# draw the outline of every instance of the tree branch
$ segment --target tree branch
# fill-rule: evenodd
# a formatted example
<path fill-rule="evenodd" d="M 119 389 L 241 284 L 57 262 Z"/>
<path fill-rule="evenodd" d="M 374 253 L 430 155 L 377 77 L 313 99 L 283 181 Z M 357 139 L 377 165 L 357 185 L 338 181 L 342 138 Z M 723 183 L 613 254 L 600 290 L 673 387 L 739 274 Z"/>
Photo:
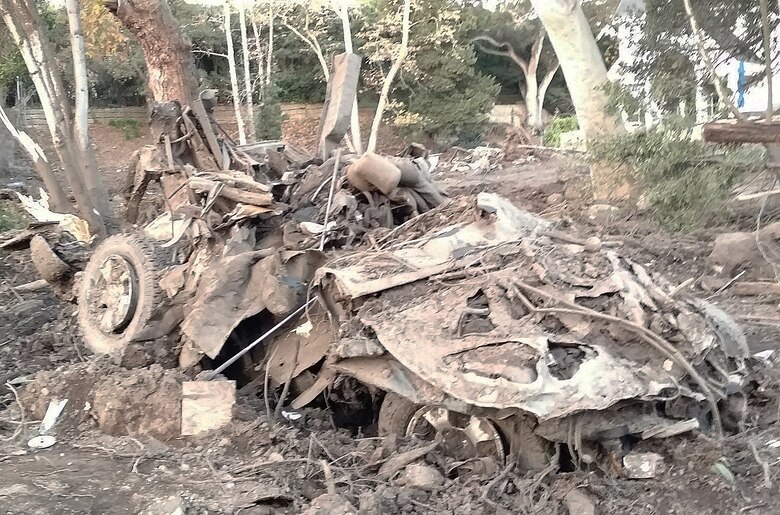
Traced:
<path fill-rule="evenodd" d="M 529 67 L 528 62 L 518 55 L 511 44 L 507 42 L 500 42 L 491 37 L 483 34 L 472 39 L 472 42 L 476 43 L 484 41 L 498 48 L 506 48 L 506 50 L 504 51 L 489 49 L 481 45 L 477 44 L 477 47 L 484 52 L 490 54 L 508 57 L 514 61 L 523 71 L 524 75 L 528 75 L 529 71 Z"/>
<path fill-rule="evenodd" d="M 411 0 L 404 0 L 402 28 L 402 39 L 398 54 L 389 71 L 387 76 L 384 81 L 377 108 L 368 141 L 366 152 L 370 154 L 376 150 L 378 131 L 383 115 L 388 98 L 391 85 L 396 75 L 400 69 L 408 53 L 408 46 L 409 40 Z"/>
<path fill-rule="evenodd" d="M 328 81 L 330 76 L 329 72 L 329 68 L 319 45 L 315 40 L 310 39 L 293 26 L 283 19 L 282 23 L 287 28 L 313 50 L 317 57 L 325 77 L 326 82 Z"/>

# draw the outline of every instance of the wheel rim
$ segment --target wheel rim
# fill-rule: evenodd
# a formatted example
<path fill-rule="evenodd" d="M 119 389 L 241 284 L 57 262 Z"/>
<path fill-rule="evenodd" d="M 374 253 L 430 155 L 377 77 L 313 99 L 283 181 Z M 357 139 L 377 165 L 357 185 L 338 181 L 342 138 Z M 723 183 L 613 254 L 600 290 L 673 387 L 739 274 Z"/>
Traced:
<path fill-rule="evenodd" d="M 111 255 L 102 262 L 91 284 L 92 289 L 91 295 L 94 300 L 93 307 L 93 315 L 100 330 L 107 334 L 114 334 L 121 333 L 129 324 L 135 314 L 137 303 L 137 294 L 138 280 L 134 269 L 129 261 L 119 255 Z"/>
<path fill-rule="evenodd" d="M 464 461 L 476 458 L 487 457 L 494 458 L 499 464 L 503 464 L 505 457 L 505 448 L 496 426 L 488 419 L 459 413 L 440 407 L 423 407 L 416 411 L 411 418 L 407 428 L 406 435 L 431 440 L 438 436 L 442 438 L 442 445 L 447 453 L 456 459 Z"/>

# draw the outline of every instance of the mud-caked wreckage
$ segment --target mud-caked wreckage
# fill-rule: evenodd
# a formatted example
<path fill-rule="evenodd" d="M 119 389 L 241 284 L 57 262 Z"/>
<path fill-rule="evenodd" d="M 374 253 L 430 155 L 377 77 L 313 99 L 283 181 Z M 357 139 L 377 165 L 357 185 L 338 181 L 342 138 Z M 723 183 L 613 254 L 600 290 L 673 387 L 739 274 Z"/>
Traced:
<path fill-rule="evenodd" d="M 67 232 L 53 239 L 32 236 L 42 276 L 65 292 L 75 287 L 83 339 L 93 352 L 119 356 L 135 345 L 163 346 L 178 354 L 179 366 L 206 380 L 229 376 L 243 388 L 271 395 L 290 412 L 313 404 L 339 411 L 353 425 L 376 425 L 380 435 L 393 433 L 435 440 L 462 463 L 486 460 L 501 464 L 510 456 L 528 470 L 545 468 L 553 458 L 588 464 L 609 456 L 622 458 L 636 441 L 698 430 L 721 434 L 740 423 L 747 351 L 744 336 L 729 316 L 714 305 L 691 297 L 619 253 L 615 242 L 585 241 L 489 192 L 450 199 L 432 180 L 438 159 L 416 144 L 397 157 L 344 152 L 339 145 L 348 128 L 360 60 L 348 54 L 338 56 L 320 126 L 319 156 L 311 156 L 278 141 L 236 145 L 213 120 L 214 93 L 206 90 L 192 106 L 155 105 L 150 122 L 161 143 L 139 150 L 129 168 L 127 221 L 138 224 L 149 185 L 160 185 L 163 213 L 133 232 L 111 236 L 95 248 L 81 274 L 65 256 Z"/>

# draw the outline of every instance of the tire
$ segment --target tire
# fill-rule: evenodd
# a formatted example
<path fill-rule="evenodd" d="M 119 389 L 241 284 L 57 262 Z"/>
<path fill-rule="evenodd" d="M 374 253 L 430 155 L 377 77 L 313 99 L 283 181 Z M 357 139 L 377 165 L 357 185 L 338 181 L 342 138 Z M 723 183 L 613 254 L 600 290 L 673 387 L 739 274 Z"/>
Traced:
<path fill-rule="evenodd" d="M 377 423 L 377 431 L 380 436 L 386 436 L 391 434 L 395 434 L 401 436 L 406 436 L 408 426 L 413 416 L 420 406 L 401 396 L 392 392 L 387 392 L 380 407 Z"/>
<path fill-rule="evenodd" d="M 157 310 L 163 303 L 165 296 L 159 285 L 160 274 L 170 262 L 170 253 L 165 249 L 157 247 L 149 240 L 139 235 L 123 234 L 109 237 L 97 247 L 85 268 L 81 281 L 78 302 L 78 318 L 86 346 L 96 354 L 104 354 L 117 355 L 147 327 Z M 102 279 L 101 270 L 108 259 L 117 260 L 130 270 L 131 295 L 125 319 L 115 330 L 107 331 L 100 326 L 100 310 L 107 308 L 101 301 L 99 284 Z"/>

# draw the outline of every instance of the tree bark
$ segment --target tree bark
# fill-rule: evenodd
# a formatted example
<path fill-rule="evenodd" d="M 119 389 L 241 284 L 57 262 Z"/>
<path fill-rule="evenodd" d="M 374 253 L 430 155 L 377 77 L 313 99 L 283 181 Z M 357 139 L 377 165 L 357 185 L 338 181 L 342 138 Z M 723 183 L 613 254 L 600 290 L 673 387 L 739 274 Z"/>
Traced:
<path fill-rule="evenodd" d="M 581 6 L 579 0 L 530 0 L 544 27 L 555 51 L 565 78 L 577 114 L 578 122 L 586 139 L 620 133 L 624 130 L 615 117 L 609 115 L 607 95 L 602 88 L 608 81 L 606 67 Z"/>
<path fill-rule="evenodd" d="M 398 54 L 384 80 L 367 145 L 366 153 L 374 153 L 377 145 L 378 130 L 381 123 L 386 105 L 388 100 L 390 88 L 394 79 L 401 67 L 408 53 L 408 48 L 410 25 L 410 19 L 411 0 L 404 0 L 402 26 L 402 39 Z"/>
<path fill-rule="evenodd" d="M 230 4 L 226 2 L 224 6 L 224 28 L 227 46 L 227 51 L 234 109 L 238 130 L 239 144 L 244 145 L 247 143 L 243 117 L 241 110 L 240 92 L 238 82 L 235 58 L 231 25 L 231 17 Z"/>
<path fill-rule="evenodd" d="M 88 116 L 89 96 L 84 46 L 84 36 L 81 28 L 80 9 L 79 0 L 67 0 L 66 7 L 68 15 L 73 62 L 75 90 L 75 115 L 73 127 L 73 135 L 81 164 L 81 170 L 87 192 L 95 208 L 104 220 L 112 219 L 107 191 L 100 176 L 95 155 L 91 145 L 88 130 Z"/>
<path fill-rule="evenodd" d="M 763 43 L 765 63 L 765 70 L 767 85 L 767 96 L 766 120 L 768 124 L 772 119 L 774 110 L 773 105 L 773 74 L 772 65 L 771 30 L 769 16 L 768 0 L 759 0 L 760 4 L 763 38 Z"/>
<path fill-rule="evenodd" d="M 251 77 L 249 45 L 247 32 L 246 9 L 243 7 L 239 7 L 239 17 L 241 34 L 245 96 L 245 104 L 247 115 L 247 133 L 249 141 L 256 141 L 255 128 L 253 96 L 253 90 Z"/>
<path fill-rule="evenodd" d="M 182 105 L 189 105 L 196 98 L 195 85 L 195 68 L 190 41 L 182 34 L 172 15 L 166 0 L 105 0 L 105 5 L 137 39 L 143 51 L 148 75 L 147 85 L 151 100 L 161 103 L 178 100 Z"/>

